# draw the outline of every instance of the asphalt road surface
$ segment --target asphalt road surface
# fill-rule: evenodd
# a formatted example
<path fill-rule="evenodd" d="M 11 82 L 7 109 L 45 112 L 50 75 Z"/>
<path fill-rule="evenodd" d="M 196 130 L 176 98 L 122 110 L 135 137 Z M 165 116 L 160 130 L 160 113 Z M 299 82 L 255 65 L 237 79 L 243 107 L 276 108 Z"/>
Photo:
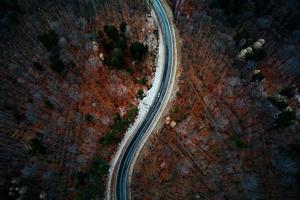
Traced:
<path fill-rule="evenodd" d="M 114 195 L 113 193 L 114 199 L 120 200 L 124 200 L 128 199 L 129 192 L 128 191 L 128 177 L 131 165 L 133 161 L 134 157 L 138 152 L 138 150 L 150 126 L 154 126 L 151 123 L 155 118 L 165 100 L 166 92 L 169 90 L 172 73 L 174 63 L 174 54 L 175 38 L 174 38 L 170 22 L 165 9 L 160 0 L 149 0 L 150 5 L 155 12 L 162 34 L 162 40 L 164 40 L 165 50 L 165 61 L 164 65 L 163 74 L 160 87 L 156 96 L 155 100 L 151 106 L 144 120 L 141 125 L 135 133 L 135 135 L 128 141 L 128 145 L 125 145 L 122 155 L 120 156 L 119 163 L 115 170 L 116 170 L 115 181 L 113 187 Z"/>

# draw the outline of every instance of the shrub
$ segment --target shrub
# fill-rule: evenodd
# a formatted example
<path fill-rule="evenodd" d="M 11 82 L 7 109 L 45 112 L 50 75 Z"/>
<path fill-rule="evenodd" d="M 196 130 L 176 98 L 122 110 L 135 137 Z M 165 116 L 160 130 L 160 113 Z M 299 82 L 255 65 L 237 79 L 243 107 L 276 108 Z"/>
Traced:
<path fill-rule="evenodd" d="M 144 97 L 144 90 L 143 89 L 139 89 L 137 93 L 137 97 L 141 99 Z"/>
<path fill-rule="evenodd" d="M 126 114 L 126 118 L 130 121 L 131 124 L 137 115 L 138 113 L 138 108 L 135 106 L 131 106 L 127 112 Z"/>
<path fill-rule="evenodd" d="M 16 110 L 13 112 L 13 116 L 17 122 L 19 122 L 23 121 L 27 119 L 25 114 L 24 113 L 20 113 L 20 112 Z"/>
<path fill-rule="evenodd" d="M 45 106 L 50 109 L 53 110 L 55 108 L 53 104 L 48 100 L 50 99 L 46 99 L 45 102 Z"/>
<path fill-rule="evenodd" d="M 53 48 L 55 48 L 58 44 L 59 38 L 56 32 L 52 30 L 49 30 L 48 33 L 44 33 L 44 34 L 38 36 L 38 40 L 44 45 L 46 49 L 51 50 Z"/>
<path fill-rule="evenodd" d="M 106 64 L 108 66 L 113 66 L 119 69 L 121 69 L 123 67 L 124 63 L 124 54 L 122 49 L 116 48 L 114 50 L 111 58 L 107 58 L 107 56 L 104 60 L 104 64 Z"/>
<path fill-rule="evenodd" d="M 115 48 L 123 49 L 123 50 L 127 48 L 127 41 L 125 36 L 120 36 L 119 40 L 116 42 L 115 43 Z"/>
<path fill-rule="evenodd" d="M 131 53 L 133 58 L 138 61 L 141 61 L 142 59 L 148 51 L 148 47 L 139 42 L 135 42 L 130 45 L 130 47 Z"/>
<path fill-rule="evenodd" d="M 54 55 L 56 56 L 51 56 L 50 59 L 50 67 L 54 72 L 58 73 L 62 73 L 64 71 L 65 67 L 64 63 L 61 61 L 58 55 Z"/>
<path fill-rule="evenodd" d="M 104 33 L 100 30 L 99 29 L 96 33 L 96 40 L 99 41 L 104 37 Z"/>
<path fill-rule="evenodd" d="M 119 32 L 115 26 L 107 25 L 104 26 L 104 31 L 107 35 L 109 37 L 115 41 L 118 41 L 119 39 Z"/>
<path fill-rule="evenodd" d="M 100 139 L 100 143 L 103 145 L 108 145 L 112 143 L 114 140 L 115 142 L 116 136 L 116 135 L 114 131 L 109 131 L 111 132 L 108 132 L 105 136 Z"/>
<path fill-rule="evenodd" d="M 120 25 L 120 30 L 123 34 L 124 33 L 126 32 L 126 28 L 127 24 L 124 22 L 123 21 Z"/>
<path fill-rule="evenodd" d="M 258 73 L 256 73 L 252 75 L 251 83 L 252 82 L 261 82 L 264 78 L 263 74 L 260 72 Z"/>
<path fill-rule="evenodd" d="M 88 176 L 86 173 L 80 171 L 76 173 L 75 176 L 77 182 L 77 186 L 81 186 L 86 185 L 87 180 Z"/>
<path fill-rule="evenodd" d="M 33 65 L 35 68 L 36 69 L 39 71 L 43 71 L 44 69 L 44 68 L 41 64 L 37 62 L 33 62 Z"/>
<path fill-rule="evenodd" d="M 280 94 L 288 98 L 288 99 L 293 97 L 295 94 L 296 90 L 296 86 L 294 85 L 290 85 L 284 89 L 280 91 Z"/>
<path fill-rule="evenodd" d="M 172 109 L 172 113 L 177 113 L 178 111 L 178 106 L 176 106 Z"/>
<path fill-rule="evenodd" d="M 90 123 L 92 123 L 94 120 L 94 116 L 90 114 L 87 114 L 86 117 L 86 121 Z"/>
<path fill-rule="evenodd" d="M 2 20 L 1 24 L 1 28 L 10 28 L 10 25 L 15 24 L 19 24 L 20 22 L 20 15 L 23 14 L 23 10 L 20 8 L 22 8 L 19 4 L 17 0 L 1 0 L 0 3 L 0 17 L 1 19 L 5 19 L 4 21 Z M 7 22 L 9 23 L 6 23 Z"/>
<path fill-rule="evenodd" d="M 91 200 L 96 198 L 97 192 L 97 187 L 96 189 L 94 185 L 92 186 L 87 187 L 87 186 L 79 191 L 77 195 L 76 200 Z"/>
<path fill-rule="evenodd" d="M 289 20 L 287 20 L 287 22 L 285 26 L 285 29 L 288 29 L 290 31 L 299 30 L 299 22 L 300 14 L 298 10 L 297 12 L 293 12 L 289 14 Z"/>
<path fill-rule="evenodd" d="M 101 138 L 99 142 L 103 145 L 108 145 L 112 143 L 113 142 L 117 141 L 117 136 L 122 133 L 126 131 L 128 127 L 132 124 L 135 118 L 138 113 L 138 108 L 134 106 L 131 106 L 128 110 L 125 117 L 122 119 L 118 113 L 116 114 L 114 118 L 115 122 L 111 129 L 105 136 Z"/>
<path fill-rule="evenodd" d="M 126 72 L 127 70 L 128 74 L 132 75 L 133 71 L 133 69 L 129 67 L 126 67 Z"/>
<path fill-rule="evenodd" d="M 105 40 L 104 38 L 102 41 L 101 39 L 101 43 L 103 47 L 106 52 L 110 52 L 114 49 L 114 45 L 113 42 Z"/>
<path fill-rule="evenodd" d="M 126 23 L 123 22 L 120 26 L 121 34 L 119 34 L 119 31 L 113 26 L 104 26 L 104 31 L 106 34 L 112 41 L 105 39 L 100 40 L 102 38 L 99 33 L 97 36 L 97 41 L 101 40 L 101 43 L 103 47 L 106 52 L 110 52 L 115 49 L 121 49 L 123 50 L 127 48 L 127 41 L 124 33 L 126 29 Z"/>
<path fill-rule="evenodd" d="M 292 125 L 293 121 L 296 120 L 296 112 L 290 109 L 287 109 L 285 110 L 278 115 L 278 117 L 275 122 L 276 123 L 278 127 L 280 127 L 284 128 L 289 126 Z"/>
<path fill-rule="evenodd" d="M 105 175 L 108 172 L 109 166 L 107 163 L 100 158 L 99 157 L 95 157 L 92 162 L 92 166 L 88 173 L 91 177 L 96 179 L 100 177 L 99 176 Z"/>
<path fill-rule="evenodd" d="M 284 99 L 285 98 L 281 98 L 280 96 L 274 96 L 267 98 L 271 101 L 272 105 L 273 105 L 279 109 L 280 110 L 285 110 L 283 109 L 287 108 L 288 104 L 287 103 Z"/>
<path fill-rule="evenodd" d="M 147 83 L 147 78 L 145 77 L 141 78 L 143 79 L 139 79 L 138 78 L 137 83 L 140 84 L 146 85 Z"/>
<path fill-rule="evenodd" d="M 121 118 L 122 119 L 119 113 L 116 113 L 113 118 L 115 122 L 121 122 Z"/>
<path fill-rule="evenodd" d="M 253 49 L 253 52 L 249 54 L 248 53 L 246 59 L 249 60 L 258 61 L 263 60 L 266 56 L 266 50 L 264 48 L 261 48 L 257 49 Z"/>
<path fill-rule="evenodd" d="M 124 64 L 124 54 L 122 50 L 123 49 L 115 48 L 113 52 L 113 54 L 111 60 L 111 64 L 116 67 L 120 69 Z"/>
<path fill-rule="evenodd" d="M 270 5 L 270 0 L 254 0 L 253 3 L 254 1 L 255 13 L 258 17 L 259 16 L 265 15 L 268 10 L 269 9 L 265 9 Z M 291 19 L 287 20 L 290 21 L 290 20 Z"/>
<path fill-rule="evenodd" d="M 237 148 L 243 149 L 247 147 L 247 144 L 235 135 L 231 138 L 233 143 Z"/>
<path fill-rule="evenodd" d="M 242 46 L 241 47 L 241 48 L 245 48 L 245 47 L 250 45 L 252 41 L 250 32 L 248 31 L 247 27 L 243 26 L 237 31 L 237 32 L 235 36 L 234 35 L 234 39 L 236 43 L 236 44 L 240 44 L 239 43 L 242 39 L 246 39 L 246 41 L 244 45 Z"/>
<path fill-rule="evenodd" d="M 39 139 L 35 138 L 36 139 L 32 139 L 30 142 L 30 146 L 31 148 L 29 152 L 30 153 L 33 155 L 40 154 L 46 154 L 46 148 L 43 144 Z"/>
<path fill-rule="evenodd" d="M 91 168 L 86 172 L 88 173 L 83 173 L 81 172 L 77 173 L 77 178 L 79 178 L 78 182 L 79 190 L 77 197 L 77 200 L 86 200 L 95 199 L 97 196 L 98 189 L 100 182 L 100 177 L 108 173 L 109 167 L 109 166 L 105 161 L 98 157 L 94 157 Z"/>
<path fill-rule="evenodd" d="M 27 100 L 27 104 L 28 103 L 32 104 L 33 102 L 33 98 L 31 97 L 30 96 Z"/>
<path fill-rule="evenodd" d="M 5 16 L 5 14 L 9 14 L 11 13 L 15 15 L 19 13 L 20 11 L 21 13 L 21 10 L 17 0 L 1 0 L 0 3 L 0 12 L 1 10 L 0 14 L 1 18 Z"/>
<path fill-rule="evenodd" d="M 246 0 L 212 0 L 210 4 L 210 9 L 219 8 L 223 9 L 225 15 L 235 15 L 241 13 L 242 10 L 243 12 L 244 7 L 245 2 L 246 4 Z"/>

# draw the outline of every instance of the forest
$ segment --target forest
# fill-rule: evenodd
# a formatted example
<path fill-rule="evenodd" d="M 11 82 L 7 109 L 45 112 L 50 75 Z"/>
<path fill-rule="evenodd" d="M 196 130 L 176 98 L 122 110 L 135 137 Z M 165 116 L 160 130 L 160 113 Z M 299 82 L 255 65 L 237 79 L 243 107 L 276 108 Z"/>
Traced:
<path fill-rule="evenodd" d="M 167 0 L 172 10 L 180 42 L 180 68 L 174 97 L 160 124 L 161 128 L 153 133 L 141 152 L 134 168 L 131 189 L 132 199 L 274 199 L 299 199 L 299 178 L 300 160 L 299 156 L 300 106 L 299 90 L 300 86 L 300 49 L 299 2 L 291 0 L 280 1 L 264 0 L 251 1 L 237 0 L 224 1 L 220 0 Z"/>
<path fill-rule="evenodd" d="M 146 2 L 135 0 L 104 0 L 86 1 L 72 0 L 62 1 L 52 0 L 48 1 L 36 0 L 5 0 L 0 3 L 1 14 L 0 19 L 0 64 L 1 68 L 0 83 L 0 192 L 1 199 L 46 199 L 50 200 L 69 199 L 87 200 L 104 197 L 107 178 L 110 161 L 128 127 L 133 123 L 138 112 L 138 102 L 142 95 L 150 86 L 154 71 L 158 43 L 157 28 Z"/>

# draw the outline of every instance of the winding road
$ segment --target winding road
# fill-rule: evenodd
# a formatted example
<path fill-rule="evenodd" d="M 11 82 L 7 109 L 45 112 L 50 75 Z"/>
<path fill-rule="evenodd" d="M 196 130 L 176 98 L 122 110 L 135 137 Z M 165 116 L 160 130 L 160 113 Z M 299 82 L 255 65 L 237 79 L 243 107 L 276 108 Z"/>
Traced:
<path fill-rule="evenodd" d="M 164 64 L 163 73 L 160 86 L 155 99 L 143 121 L 136 132 L 126 141 L 126 145 L 123 147 L 122 152 L 117 161 L 117 163 L 112 173 L 112 179 L 110 187 L 110 191 L 107 197 L 110 199 L 123 200 L 130 199 L 129 190 L 130 174 L 134 164 L 135 160 L 146 140 L 155 126 L 162 113 L 165 108 L 170 96 L 171 91 L 174 83 L 176 67 L 176 45 L 174 27 L 167 14 L 166 8 L 160 0 L 147 0 L 155 13 L 162 36 L 165 51 L 164 52 Z"/>

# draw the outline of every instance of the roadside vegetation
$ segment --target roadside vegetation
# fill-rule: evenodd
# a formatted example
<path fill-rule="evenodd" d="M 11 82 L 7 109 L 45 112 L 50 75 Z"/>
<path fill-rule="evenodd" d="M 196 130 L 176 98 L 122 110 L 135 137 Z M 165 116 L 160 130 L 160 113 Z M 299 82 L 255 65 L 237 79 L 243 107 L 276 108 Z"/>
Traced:
<path fill-rule="evenodd" d="M 104 179 L 104 177 L 107 173 L 108 172 L 109 166 L 106 161 L 105 161 L 98 157 L 94 157 L 92 161 L 91 166 L 86 172 L 79 172 L 75 175 L 77 182 L 77 186 L 78 194 L 76 199 L 79 200 L 85 200 L 96 199 L 99 191 L 99 187 L 100 187 Z"/>
<path fill-rule="evenodd" d="M 86 200 L 95 199 L 98 193 L 101 186 L 105 181 L 108 171 L 109 167 L 108 162 L 98 156 L 95 156 L 92 161 L 90 168 L 84 171 L 85 172 L 80 171 L 75 174 L 76 180 L 76 187 L 78 191 L 77 194 L 77 200 Z M 130 106 L 126 114 L 122 118 L 119 113 L 116 113 L 114 117 L 114 123 L 111 127 L 109 132 L 102 137 L 99 142 L 101 145 L 100 149 L 106 148 L 111 145 L 116 145 L 122 139 L 123 135 L 131 124 L 133 123 L 138 113 L 138 109 L 134 106 Z M 91 115 L 86 115 L 88 122 Z"/>
<path fill-rule="evenodd" d="M 143 58 L 144 58 L 148 51 L 148 46 L 140 42 L 134 42 L 129 44 L 128 40 L 125 35 L 127 23 L 123 22 L 120 24 L 119 31 L 114 25 L 105 25 L 103 30 L 105 34 L 104 34 L 100 30 L 97 34 L 97 40 L 103 47 L 105 51 L 105 57 L 104 62 L 107 66 L 111 67 L 115 67 L 117 69 L 126 69 L 131 72 L 132 70 L 131 62 L 135 61 L 136 62 L 141 62 Z"/>
<path fill-rule="evenodd" d="M 138 113 L 138 108 L 135 106 L 129 106 L 129 108 L 127 112 L 123 118 L 121 117 L 119 113 L 116 113 L 114 117 L 114 124 L 111 128 L 111 129 L 105 136 L 100 139 L 100 143 L 103 145 L 110 145 L 110 144 L 119 142 L 122 137 L 121 133 L 122 134 L 124 134 L 128 128 L 134 121 Z"/>

